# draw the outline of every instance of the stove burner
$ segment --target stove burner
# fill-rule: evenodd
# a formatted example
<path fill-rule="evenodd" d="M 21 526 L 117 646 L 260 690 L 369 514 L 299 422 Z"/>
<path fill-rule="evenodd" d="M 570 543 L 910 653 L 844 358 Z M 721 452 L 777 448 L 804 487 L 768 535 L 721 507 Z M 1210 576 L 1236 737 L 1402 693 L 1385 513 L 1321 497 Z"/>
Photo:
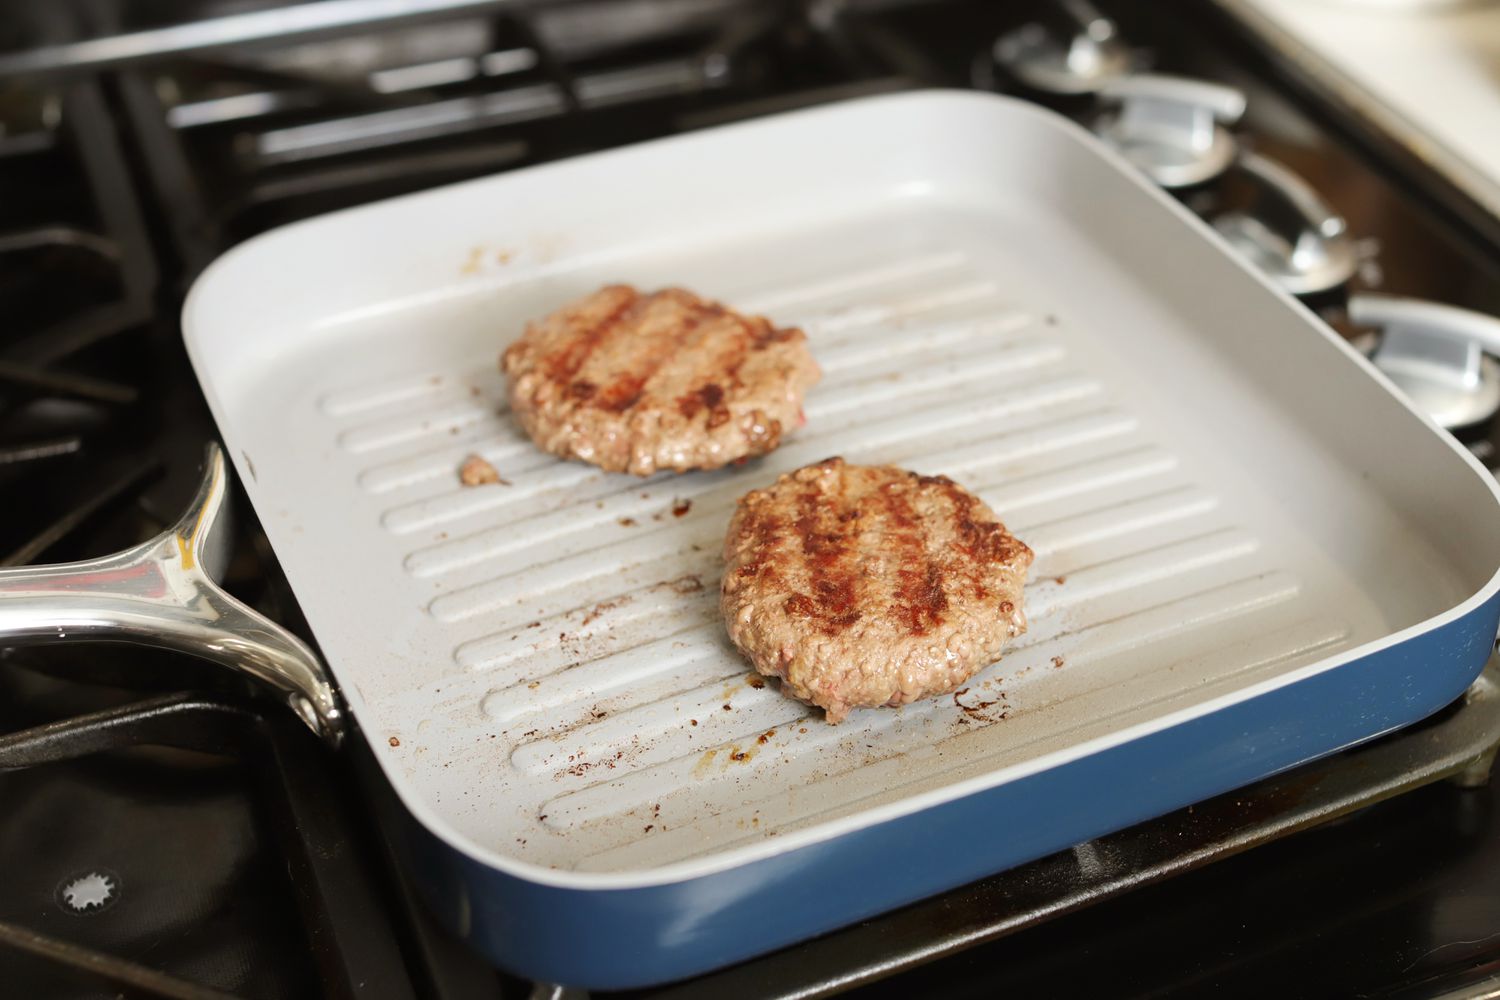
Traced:
<path fill-rule="evenodd" d="M 1060 38 L 1040 23 L 1027 24 L 999 38 L 992 49 L 993 60 L 1026 86 L 1045 93 L 1061 95 L 1095 94 L 1110 81 L 1130 72 L 1133 60 L 1131 52 L 1121 41 L 1112 22 L 1093 11 L 1093 16 L 1077 26 L 1077 33 L 1070 38 Z"/>
<path fill-rule="evenodd" d="M 1329 209 L 1311 187 L 1286 167 L 1260 154 L 1242 152 L 1226 180 L 1244 180 L 1249 190 L 1245 205 L 1213 216 L 1211 222 L 1233 247 L 1289 293 L 1301 296 L 1320 295 L 1345 285 L 1355 274 L 1361 262 L 1360 249 L 1350 235 L 1345 220 Z"/>
<path fill-rule="evenodd" d="M 118 995 L 176 998 L 351 996 L 377 982 L 382 996 L 414 996 L 366 847 L 348 839 L 362 821 L 349 812 L 347 760 L 323 752 L 290 713 L 275 707 L 262 716 L 249 700 L 182 695 L 106 702 L 110 707 L 35 727 L 14 729 L 18 705 L 98 696 L 102 687 L 59 679 L 22 667 L 13 660 L 0 671 L 0 793 L 7 805 L 0 840 L 7 866 L 0 907 L 0 994 L 17 997 Z"/>
<path fill-rule="evenodd" d="M 1500 353 L 1500 319 L 1475 312 L 1428 302 L 1383 295 L 1361 294 L 1350 297 L 1349 316 L 1354 323 L 1379 328 L 1382 332 L 1375 345 L 1365 344 L 1372 360 L 1413 403 L 1442 427 L 1452 432 L 1484 424 L 1500 413 L 1500 363 L 1492 356 Z"/>
<path fill-rule="evenodd" d="M 1096 126 L 1096 132 L 1160 186 L 1171 189 L 1199 185 L 1220 175 L 1234 161 L 1238 143 L 1224 125 L 1232 125 L 1245 113 L 1245 95 L 1232 88 L 1200 80 L 1156 75 L 1140 75 L 1117 78 L 1101 88 L 1100 97 L 1109 109 Z"/>
<path fill-rule="evenodd" d="M 65 911 L 76 915 L 97 914 L 114 905 L 120 897 L 120 878 L 106 869 L 94 869 L 65 880 L 58 887 L 57 900 Z"/>

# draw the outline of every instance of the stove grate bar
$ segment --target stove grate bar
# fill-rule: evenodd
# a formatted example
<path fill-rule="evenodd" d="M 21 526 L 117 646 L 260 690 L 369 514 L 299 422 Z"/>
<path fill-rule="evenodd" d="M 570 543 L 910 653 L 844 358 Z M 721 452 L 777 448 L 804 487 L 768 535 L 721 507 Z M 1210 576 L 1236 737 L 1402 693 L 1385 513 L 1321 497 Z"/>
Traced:
<path fill-rule="evenodd" d="M 11 923 L 0 922 L 0 948 L 24 953 L 36 959 L 65 967 L 114 987 L 128 989 L 128 995 L 176 1000 L 235 1000 L 230 994 L 200 986 L 102 952 L 45 935 Z"/>
<path fill-rule="evenodd" d="M 128 469 L 102 484 L 65 513 L 0 560 L 0 566 L 28 565 L 70 535 L 89 519 L 127 496 L 134 496 L 162 469 L 158 462 L 149 462 Z"/>

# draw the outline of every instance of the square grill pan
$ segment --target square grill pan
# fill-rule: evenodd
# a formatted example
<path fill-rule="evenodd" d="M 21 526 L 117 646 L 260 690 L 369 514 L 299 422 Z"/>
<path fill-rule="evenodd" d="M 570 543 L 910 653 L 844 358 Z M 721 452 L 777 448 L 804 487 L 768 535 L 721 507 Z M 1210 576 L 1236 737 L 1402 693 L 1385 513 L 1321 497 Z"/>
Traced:
<path fill-rule="evenodd" d="M 1456 697 L 1480 671 L 1494 637 L 1500 541 L 1492 481 L 1316 319 L 1237 262 L 1209 230 L 1079 130 L 1047 112 L 994 96 L 929 92 L 854 101 L 465 183 L 288 226 L 230 251 L 194 287 L 183 316 L 189 350 L 230 452 L 347 702 L 412 820 L 407 844 L 437 906 L 493 957 L 531 974 L 595 986 L 626 985 L 698 971 L 1010 865 L 1413 722 Z M 837 727 L 754 679 L 716 614 L 721 539 L 736 497 L 790 469 L 831 455 L 949 475 L 980 494 L 1037 554 L 1025 600 L 1031 630 L 962 693 L 893 710 L 860 711 Z M 807 424 L 771 455 L 728 470 L 637 479 L 541 454 L 506 412 L 496 357 L 528 320 L 611 281 L 682 286 L 806 331 L 826 376 L 806 399 Z M 607 922 L 606 942 L 559 952 L 509 912 L 521 890 L 530 912 Z M 848 871 L 825 861 L 839 840 L 901 828 L 914 847 L 885 847 Z M 756 921 L 766 887 L 793 872 L 802 898 L 837 874 L 829 897 Z M 471 452 L 492 461 L 508 484 L 464 489 L 456 469 Z M 995 821 L 981 832 L 954 829 L 941 806 L 959 803 Z M 1063 777 L 1083 761 L 1119 794 L 1090 794 Z M 1141 752 L 1153 739 L 1175 741 L 1171 761 Z"/>

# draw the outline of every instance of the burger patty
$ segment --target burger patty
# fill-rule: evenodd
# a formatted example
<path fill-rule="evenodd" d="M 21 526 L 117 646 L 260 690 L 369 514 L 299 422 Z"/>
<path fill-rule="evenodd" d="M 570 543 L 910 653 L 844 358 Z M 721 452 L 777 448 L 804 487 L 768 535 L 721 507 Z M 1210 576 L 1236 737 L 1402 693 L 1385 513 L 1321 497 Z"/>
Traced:
<path fill-rule="evenodd" d="M 745 494 L 729 524 L 724 550 L 727 565 L 721 587 L 721 607 L 730 637 L 760 673 L 781 678 L 783 692 L 825 709 L 828 722 L 838 723 L 855 707 L 895 706 L 952 690 L 997 658 L 1008 640 L 1026 630 L 1021 591 L 1034 553 L 1006 530 L 984 503 L 944 476 L 925 476 L 890 466 L 857 466 L 832 458 L 782 476 L 772 486 Z"/>
<path fill-rule="evenodd" d="M 821 376 L 800 328 L 777 328 L 765 318 L 745 316 L 682 289 L 670 288 L 647 294 L 626 285 L 610 285 L 534 323 L 502 354 L 501 369 L 509 378 L 510 403 L 523 428 L 541 448 L 564 457 L 581 459 L 611 471 L 648 475 L 660 470 L 710 469 L 776 449 L 785 431 L 800 424 L 802 396 Z"/>

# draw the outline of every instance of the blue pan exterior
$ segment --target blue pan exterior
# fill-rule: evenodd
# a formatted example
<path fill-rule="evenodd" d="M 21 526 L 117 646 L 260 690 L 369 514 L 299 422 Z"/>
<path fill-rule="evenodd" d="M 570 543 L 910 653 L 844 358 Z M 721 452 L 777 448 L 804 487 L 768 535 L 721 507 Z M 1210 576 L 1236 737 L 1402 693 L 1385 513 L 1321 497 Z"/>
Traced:
<path fill-rule="evenodd" d="M 595 989 L 639 987 L 684 978 L 790 944 L 1168 812 L 1418 721 L 1456 699 L 1478 675 L 1493 647 L 1500 613 L 1500 593 L 1458 619 L 1418 637 L 1285 687 L 1059 767 L 826 841 L 711 875 L 643 888 L 588 890 L 541 885 L 494 869 L 437 839 L 403 810 L 395 831 L 398 850 L 429 903 L 457 934 L 494 962 L 529 978 Z M 911 850 L 910 846 L 937 843 L 963 845 L 947 851 Z"/>

